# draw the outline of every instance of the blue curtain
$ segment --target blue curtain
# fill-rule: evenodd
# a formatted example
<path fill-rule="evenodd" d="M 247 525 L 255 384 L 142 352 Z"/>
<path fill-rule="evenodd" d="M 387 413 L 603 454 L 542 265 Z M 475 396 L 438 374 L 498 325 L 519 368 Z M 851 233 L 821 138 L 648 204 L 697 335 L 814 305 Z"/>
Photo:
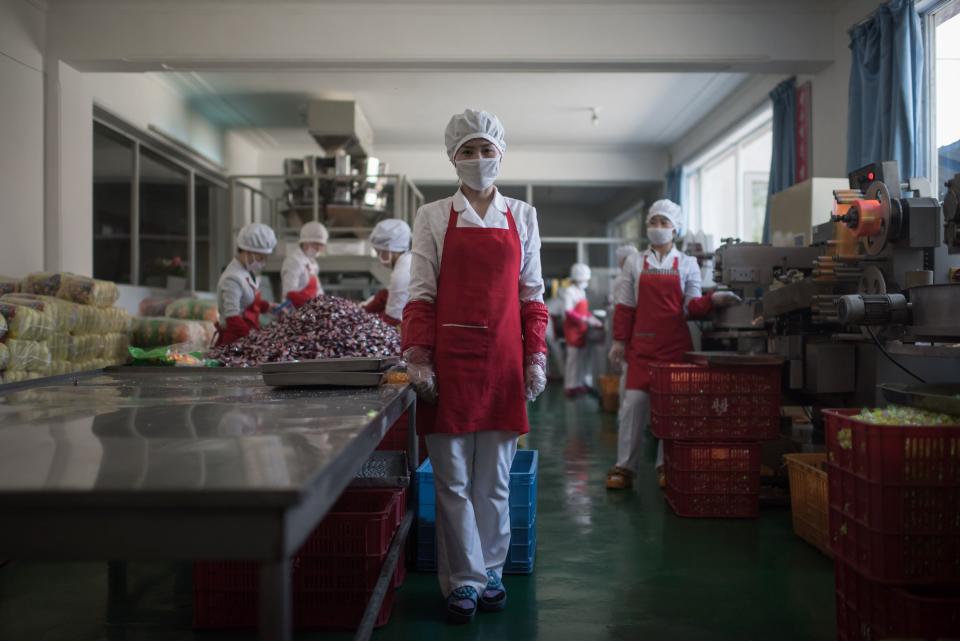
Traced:
<path fill-rule="evenodd" d="M 763 243 L 770 243 L 770 196 L 779 192 L 794 184 L 796 172 L 796 83 L 794 77 L 780 83 L 769 95 L 773 105 L 772 131 L 773 145 L 768 190 L 768 196 L 763 229 Z"/>
<path fill-rule="evenodd" d="M 927 165 L 924 134 L 922 80 L 924 54 L 920 20 L 912 0 L 891 0 L 888 4 L 881 6 L 867 20 L 850 29 L 850 45 L 852 60 L 849 90 L 847 169 L 851 171 L 870 163 L 887 160 L 897 160 L 902 178 L 926 175 Z"/>
<path fill-rule="evenodd" d="M 669 170 L 666 175 L 666 197 L 682 207 L 682 184 L 683 170 L 681 164 Z"/>

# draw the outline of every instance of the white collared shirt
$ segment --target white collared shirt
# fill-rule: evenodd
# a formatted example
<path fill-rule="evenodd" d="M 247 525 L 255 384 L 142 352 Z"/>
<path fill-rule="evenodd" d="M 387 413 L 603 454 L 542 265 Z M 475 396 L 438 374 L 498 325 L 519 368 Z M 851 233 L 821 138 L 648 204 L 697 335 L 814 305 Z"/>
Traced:
<path fill-rule="evenodd" d="M 384 312 L 388 316 L 397 320 L 402 320 L 402 312 L 409 298 L 410 290 L 412 256 L 411 252 L 405 252 L 398 258 L 392 270 L 388 288 L 388 297 Z"/>
<path fill-rule="evenodd" d="M 674 259 L 678 259 L 678 269 L 680 276 L 680 286 L 684 295 L 685 302 L 702 295 L 701 284 L 701 272 L 696 258 L 682 253 L 674 246 L 661 260 L 651 248 L 633 255 L 627 259 L 614 285 L 614 303 L 631 307 L 637 307 L 638 280 L 643 269 L 645 259 L 650 269 L 663 270 L 673 270 Z"/>
<path fill-rule="evenodd" d="M 319 268 L 317 261 L 308 257 L 301 248 L 297 247 L 293 252 L 286 256 L 283 262 L 281 272 L 282 294 L 285 298 L 290 291 L 298 292 L 308 286 L 311 277 L 318 276 Z M 318 290 L 318 295 L 323 295 L 322 286 Z"/>
<path fill-rule="evenodd" d="M 498 190 L 483 219 L 476 213 L 463 193 L 459 189 L 454 196 L 424 205 L 418 211 L 413 226 L 410 301 L 419 301 L 435 302 L 438 277 L 446 232 L 449 222 L 451 207 L 458 212 L 457 227 L 477 227 L 495 229 L 508 229 L 507 213 L 508 207 L 513 216 L 520 239 L 521 251 L 521 267 L 519 281 L 519 296 L 521 304 L 530 301 L 543 302 L 544 287 L 541 270 L 540 248 L 541 244 L 535 208 L 523 201 L 503 197 Z"/>

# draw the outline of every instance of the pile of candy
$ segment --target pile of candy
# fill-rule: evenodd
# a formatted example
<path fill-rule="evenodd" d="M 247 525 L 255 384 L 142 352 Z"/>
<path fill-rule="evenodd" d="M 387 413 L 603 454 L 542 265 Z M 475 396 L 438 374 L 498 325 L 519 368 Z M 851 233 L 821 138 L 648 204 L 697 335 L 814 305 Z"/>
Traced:
<path fill-rule="evenodd" d="M 885 408 L 864 409 L 853 418 L 872 424 L 887 425 L 929 426 L 960 425 L 960 417 L 928 411 L 907 406 L 890 405 Z"/>

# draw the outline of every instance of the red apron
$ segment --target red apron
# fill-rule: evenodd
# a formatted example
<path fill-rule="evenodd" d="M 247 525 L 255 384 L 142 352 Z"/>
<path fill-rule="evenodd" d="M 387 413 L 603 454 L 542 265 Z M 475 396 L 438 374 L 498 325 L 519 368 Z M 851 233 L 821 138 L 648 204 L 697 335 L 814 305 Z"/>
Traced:
<path fill-rule="evenodd" d="M 260 330 L 260 313 L 269 311 L 269 304 L 262 301 L 259 289 L 255 294 L 253 302 L 238 316 L 227 318 L 225 327 L 219 327 L 216 345 L 220 346 L 230 344 L 249 334 L 252 330 Z"/>
<path fill-rule="evenodd" d="M 626 387 L 630 389 L 650 390 L 650 373 L 649 364 L 653 362 L 673 362 L 682 361 L 685 353 L 692 350 L 692 342 L 683 307 L 684 296 L 679 270 L 679 259 L 675 257 L 672 269 L 651 270 L 645 257 L 643 270 L 638 278 L 637 304 L 633 330 L 627 346 L 627 359 L 628 367 Z"/>
<path fill-rule="evenodd" d="M 564 319 L 564 336 L 566 341 L 569 346 L 580 348 L 585 347 L 587 341 L 588 325 L 584 319 L 590 315 L 588 301 L 585 299 L 579 301 L 573 310 L 565 314 Z"/>
<path fill-rule="evenodd" d="M 302 289 L 298 291 L 291 291 L 287 293 L 287 297 L 291 302 L 295 308 L 300 308 L 308 302 L 317 297 L 319 290 L 319 281 L 317 275 L 311 275 L 307 285 Z"/>
<path fill-rule="evenodd" d="M 444 242 L 436 298 L 436 328 L 435 365 L 439 394 L 438 404 L 418 403 L 418 424 L 423 433 L 467 434 L 485 430 L 500 430 L 527 433 L 529 429 L 526 411 L 523 365 L 523 344 L 519 298 L 519 279 L 521 264 L 521 244 L 512 213 L 507 211 L 508 229 L 457 227 L 458 215 L 452 208 Z"/>

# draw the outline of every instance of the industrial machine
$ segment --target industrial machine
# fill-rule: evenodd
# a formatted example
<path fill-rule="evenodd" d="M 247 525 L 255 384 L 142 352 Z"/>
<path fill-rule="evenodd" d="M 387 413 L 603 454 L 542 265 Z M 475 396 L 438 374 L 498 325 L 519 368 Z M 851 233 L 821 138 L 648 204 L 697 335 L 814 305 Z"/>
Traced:
<path fill-rule="evenodd" d="M 777 248 L 765 245 L 727 242 L 716 251 L 716 281 L 743 296 L 744 304 L 719 314 L 712 337 L 726 331 L 737 340 L 738 351 L 761 351 L 757 332 L 762 332 L 766 352 L 779 354 L 789 361 L 788 386 L 800 400 L 848 405 L 871 405 L 878 402 L 877 383 L 944 382 L 960 380 L 960 212 L 957 207 L 960 176 L 950 180 L 944 204 L 932 197 L 928 180 L 914 178 L 902 184 L 896 162 L 881 162 L 851 172 L 848 188 L 835 190 L 831 221 L 814 227 L 811 246 Z"/>

